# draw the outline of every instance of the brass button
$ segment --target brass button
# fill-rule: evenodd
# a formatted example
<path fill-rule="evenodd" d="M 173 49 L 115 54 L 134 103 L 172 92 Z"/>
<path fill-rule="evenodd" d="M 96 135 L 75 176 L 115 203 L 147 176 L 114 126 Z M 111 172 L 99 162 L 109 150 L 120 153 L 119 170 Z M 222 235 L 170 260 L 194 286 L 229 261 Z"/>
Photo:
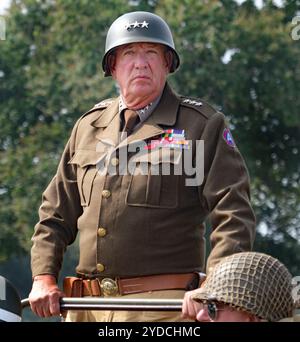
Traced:
<path fill-rule="evenodd" d="M 114 158 L 111 159 L 111 164 L 112 166 L 116 166 L 119 165 L 119 159 L 114 157 Z"/>
<path fill-rule="evenodd" d="M 100 237 L 104 237 L 106 234 L 106 229 L 101 227 L 101 228 L 98 229 L 98 236 Z"/>
<path fill-rule="evenodd" d="M 110 197 L 111 196 L 111 192 L 108 190 L 103 190 L 102 193 L 102 197 L 106 199 Z"/>
<path fill-rule="evenodd" d="M 105 268 L 104 265 L 99 263 L 98 265 L 97 263 L 97 271 L 99 272 L 103 272 Z"/>

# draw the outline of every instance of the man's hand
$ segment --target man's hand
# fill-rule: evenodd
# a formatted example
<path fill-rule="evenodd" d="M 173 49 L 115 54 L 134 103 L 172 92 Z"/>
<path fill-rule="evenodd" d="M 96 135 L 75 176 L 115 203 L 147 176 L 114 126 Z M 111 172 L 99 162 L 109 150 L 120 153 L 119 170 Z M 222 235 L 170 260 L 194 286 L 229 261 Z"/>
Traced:
<path fill-rule="evenodd" d="M 196 320 L 197 313 L 203 308 L 203 304 L 197 302 L 192 299 L 192 296 L 200 289 L 194 289 L 196 290 L 189 291 L 185 293 L 183 301 L 182 310 L 182 317 Z"/>
<path fill-rule="evenodd" d="M 56 278 L 51 275 L 39 275 L 34 278 L 32 289 L 29 295 L 29 300 L 32 311 L 37 315 L 41 317 L 57 316 L 60 315 L 60 310 L 59 299 L 64 296 L 64 293 L 59 289 L 57 285 Z"/>

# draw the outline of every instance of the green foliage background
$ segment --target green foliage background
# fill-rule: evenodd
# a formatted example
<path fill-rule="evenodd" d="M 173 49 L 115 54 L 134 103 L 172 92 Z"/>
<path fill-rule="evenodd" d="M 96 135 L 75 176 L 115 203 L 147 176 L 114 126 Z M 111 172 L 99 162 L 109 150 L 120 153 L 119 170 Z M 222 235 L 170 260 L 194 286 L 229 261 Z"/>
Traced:
<path fill-rule="evenodd" d="M 300 0 L 283 1 L 280 7 L 267 0 L 263 1 L 263 7 L 258 9 L 251 0 L 239 4 L 232 0 L 197 1 L 193 0 L 138 1 L 106 0 L 14 0 L 6 17 L 7 29 L 7 39 L 0 42 L 0 270 L 10 273 L 7 268 L 10 258 L 28 254 L 33 228 L 38 219 L 37 212 L 41 199 L 42 192 L 53 175 L 71 128 L 79 116 L 101 100 L 116 95 L 116 89 L 112 79 L 102 77 L 101 60 L 104 50 L 106 32 L 113 20 L 126 11 L 145 10 L 154 12 L 164 17 L 171 27 L 182 64 L 179 71 L 169 78 L 176 91 L 185 95 L 204 98 L 224 112 L 227 116 L 237 143 L 246 160 L 252 180 L 253 203 L 257 215 L 259 230 L 256 241 L 255 249 L 269 253 L 277 257 L 287 265 L 293 274 L 300 275 L 300 197 L 299 188 L 300 114 L 300 41 L 291 39 L 292 19 L 300 9 Z M 70 266 L 67 273 L 73 272 Z M 22 272 L 29 272 L 26 267 Z"/>

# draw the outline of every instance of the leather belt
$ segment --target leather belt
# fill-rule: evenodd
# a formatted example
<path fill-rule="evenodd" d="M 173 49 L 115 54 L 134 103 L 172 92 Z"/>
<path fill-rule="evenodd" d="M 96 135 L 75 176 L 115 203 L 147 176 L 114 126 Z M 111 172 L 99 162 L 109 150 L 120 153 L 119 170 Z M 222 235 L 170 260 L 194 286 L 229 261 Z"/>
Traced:
<path fill-rule="evenodd" d="M 196 288 L 200 285 L 201 279 L 201 274 L 196 273 L 178 274 L 169 274 L 145 276 L 130 278 L 114 278 L 116 279 L 108 278 L 85 279 L 74 277 L 66 277 L 64 280 L 64 292 L 67 297 L 100 296 L 118 296 L 151 291 L 164 290 L 191 290 Z"/>

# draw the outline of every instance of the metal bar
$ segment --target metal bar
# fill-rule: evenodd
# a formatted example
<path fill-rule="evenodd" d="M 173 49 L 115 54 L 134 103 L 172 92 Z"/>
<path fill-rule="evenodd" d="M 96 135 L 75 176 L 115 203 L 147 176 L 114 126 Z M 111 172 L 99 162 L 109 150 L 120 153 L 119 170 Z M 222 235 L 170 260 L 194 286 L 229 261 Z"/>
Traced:
<path fill-rule="evenodd" d="M 28 298 L 21 300 L 21 304 L 23 310 L 24 308 L 29 306 L 30 305 L 29 300 L 29 298 Z"/>
<path fill-rule="evenodd" d="M 84 298 L 62 298 L 60 301 L 60 306 L 62 310 L 115 310 L 138 311 L 181 311 L 182 307 L 183 299 L 137 299 L 115 298 L 100 298 L 86 297 Z M 27 298 L 21 301 L 22 308 L 29 306 L 29 299 Z"/>

